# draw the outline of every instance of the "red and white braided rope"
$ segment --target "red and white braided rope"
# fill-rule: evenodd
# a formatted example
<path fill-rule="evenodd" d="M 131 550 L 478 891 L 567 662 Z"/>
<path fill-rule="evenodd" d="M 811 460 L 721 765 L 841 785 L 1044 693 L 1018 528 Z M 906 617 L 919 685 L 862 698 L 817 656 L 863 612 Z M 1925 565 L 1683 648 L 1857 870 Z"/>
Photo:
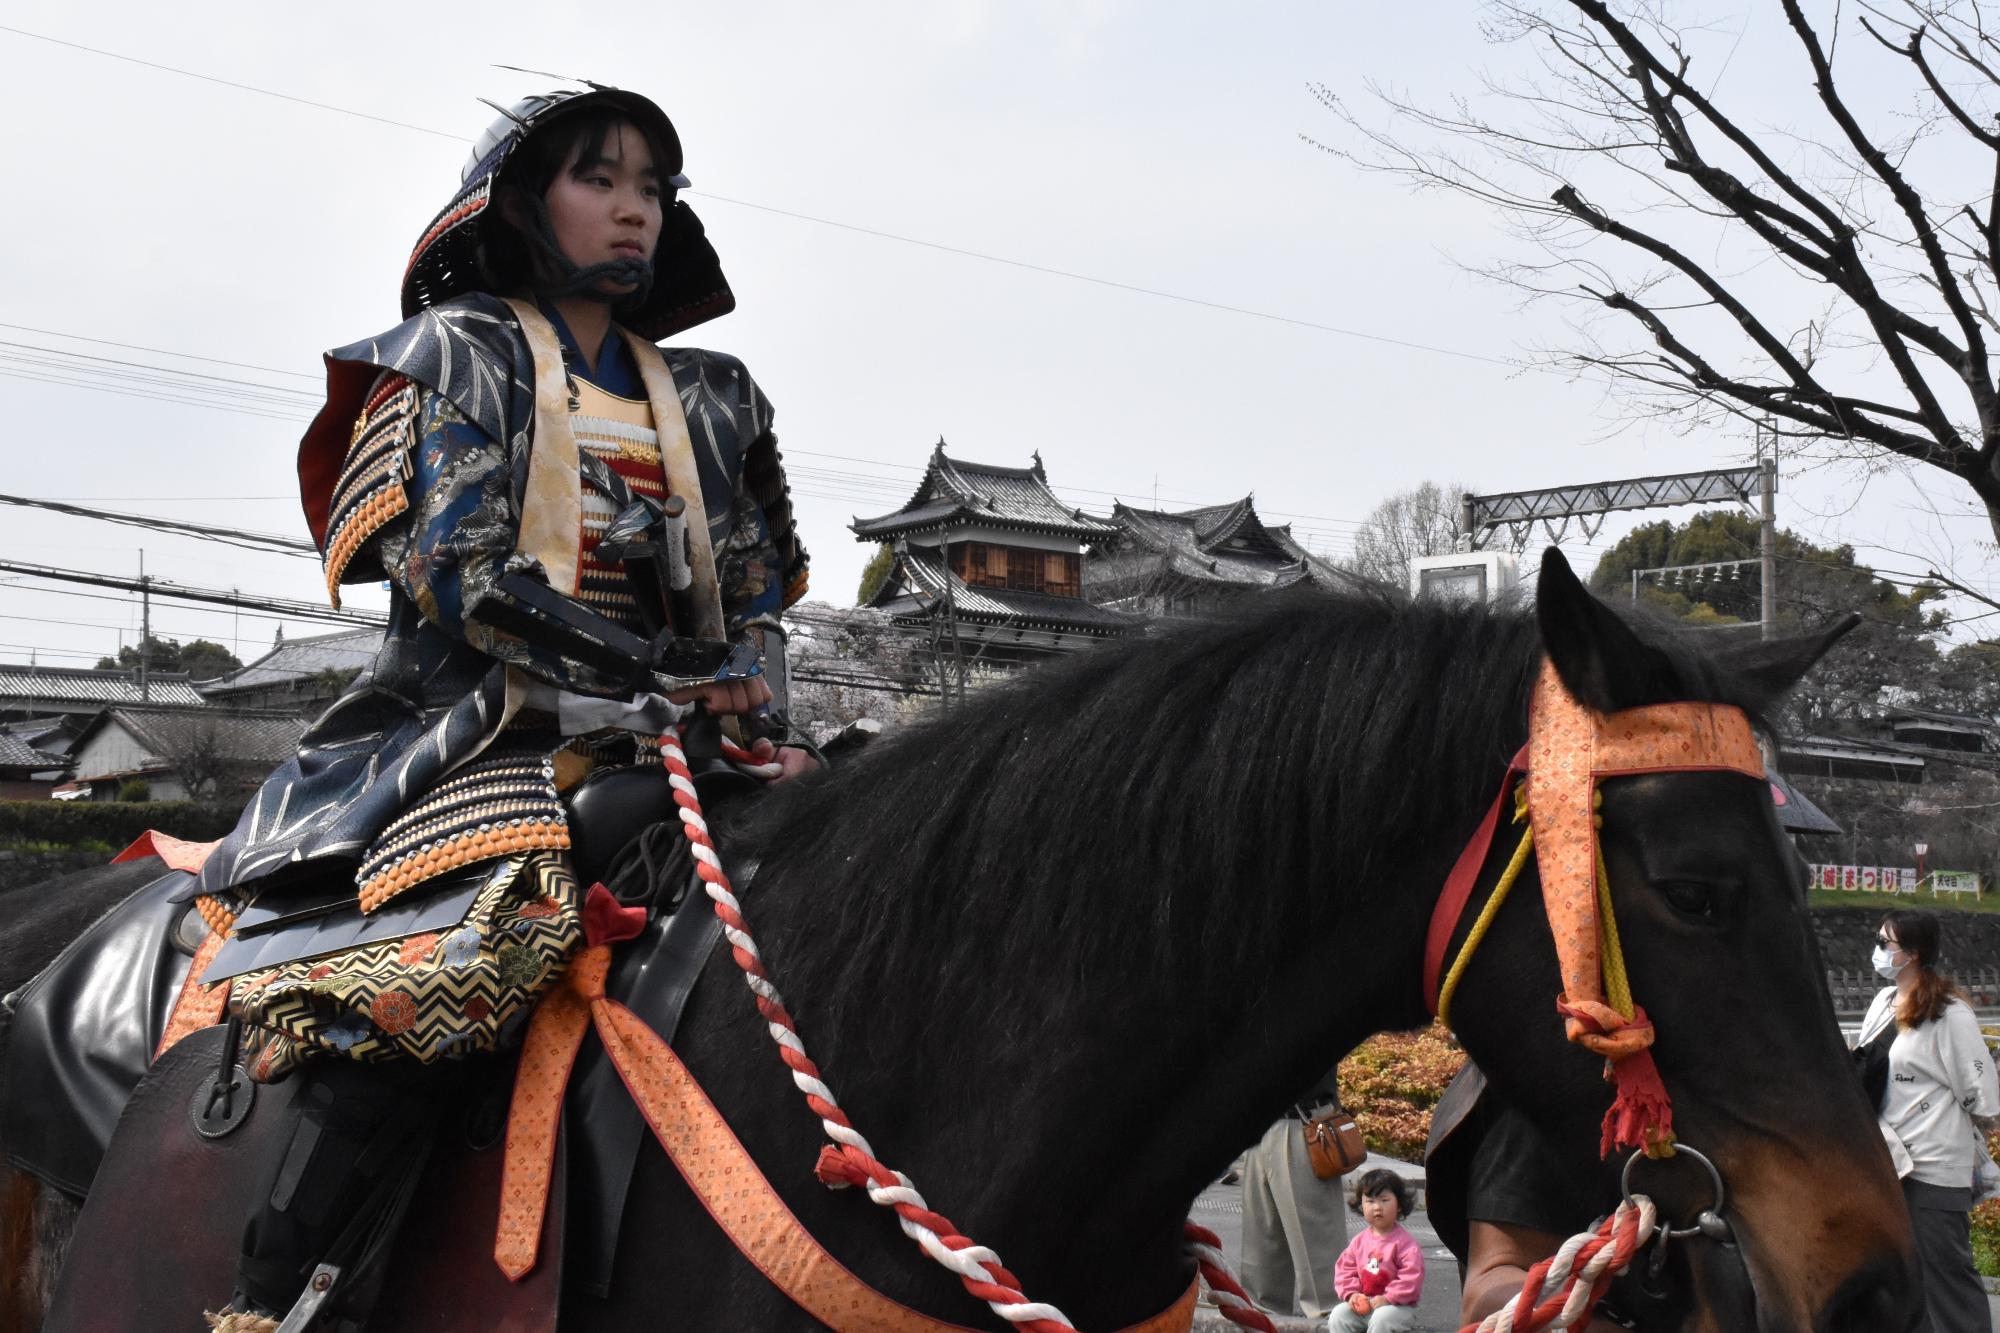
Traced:
<path fill-rule="evenodd" d="M 830 1187 L 862 1186 L 873 1203 L 894 1209 L 901 1227 L 931 1258 L 958 1275 L 967 1290 L 1017 1327 L 1044 1333 L 1074 1327 L 1056 1306 L 1030 1301 L 995 1252 L 961 1235 L 949 1220 L 931 1209 L 908 1177 L 876 1160 L 872 1147 L 849 1120 L 804 1047 L 795 1023 L 769 976 L 709 834 L 691 772 L 677 734 L 661 736 L 661 754 L 697 871 L 780 1056 L 834 1144 L 823 1150 L 816 1172 Z M 1232 1273 L 1215 1234 L 1189 1220 L 1185 1235 L 1223 1316 L 1242 1327 L 1276 1333 L 1269 1319 L 1250 1299 Z M 757 765 L 747 751 L 725 740 L 722 752 L 739 770 L 768 778 L 781 771 L 779 764 Z"/>
<path fill-rule="evenodd" d="M 1656 1222 L 1656 1208 L 1648 1197 L 1635 1194 L 1595 1229 L 1570 1237 L 1549 1260 L 1535 1266 L 1526 1276 L 1521 1297 L 1474 1325 L 1468 1325 L 1460 1333 L 1538 1333 L 1575 1328 L 1587 1323 L 1596 1303 L 1612 1279 L 1625 1271 L 1640 1248 L 1652 1238 Z M 1516 1311 L 1528 1310 L 1518 1323 Z"/>
<path fill-rule="evenodd" d="M 661 752 L 696 868 L 781 1058 L 834 1145 L 823 1151 L 818 1174 L 830 1184 L 862 1184 L 872 1202 L 894 1209 L 901 1227 L 930 1257 L 959 1276 L 966 1289 L 1016 1327 L 1046 1333 L 1074 1328 L 1056 1307 L 1029 1300 L 995 1253 L 960 1234 L 948 1219 L 930 1209 L 909 1178 L 881 1164 L 863 1135 L 855 1129 L 805 1050 L 795 1022 L 765 970 L 755 942 L 712 843 L 686 758 L 676 733 L 661 737 Z"/>
<path fill-rule="evenodd" d="M 1184 1233 L 1190 1249 L 1196 1258 L 1202 1278 L 1209 1287 L 1219 1313 L 1233 1324 L 1265 1333 L 1276 1333 L 1275 1327 L 1265 1312 L 1259 1308 L 1242 1287 L 1229 1266 L 1218 1237 L 1212 1231 L 1189 1220 L 1184 1226 Z"/>

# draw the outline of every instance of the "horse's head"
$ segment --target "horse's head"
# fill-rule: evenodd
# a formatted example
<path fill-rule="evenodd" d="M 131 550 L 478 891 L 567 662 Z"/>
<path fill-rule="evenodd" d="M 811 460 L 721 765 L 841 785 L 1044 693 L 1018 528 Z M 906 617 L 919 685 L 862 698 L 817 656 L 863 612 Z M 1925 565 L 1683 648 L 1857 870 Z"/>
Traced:
<path fill-rule="evenodd" d="M 1727 1234 L 1675 1239 L 1662 1281 L 1683 1283 L 1681 1297 L 1653 1305 L 1654 1313 L 1691 1309 L 1684 1327 L 1766 1333 L 1890 1333 L 1915 1325 L 1918 1284 L 1907 1214 L 1876 1120 L 1861 1094 L 1833 1014 L 1807 913 L 1803 866 L 1779 826 L 1767 783 L 1739 772 L 1652 772 L 1602 780 L 1600 843 L 1632 998 L 1651 1018 L 1657 1034 L 1652 1048 L 1679 1140 L 1712 1158 L 1726 1187 Z M 1600 1079 L 1605 1061 L 1566 1041 L 1551 1002 L 1559 986 L 1541 898 L 1519 891 L 1496 918 L 1482 965 L 1468 969 L 1451 1014 L 1463 1042 L 1508 1096 L 1551 1130 L 1550 1139 L 1594 1156 L 1610 1091 Z M 1571 697 L 1599 715 L 1679 701 L 1727 703 L 1756 716 L 1793 686 L 1849 624 L 1812 639 L 1768 642 L 1697 658 L 1680 645 L 1649 642 L 1589 595 L 1553 550 L 1542 565 L 1537 616 L 1544 650 Z M 1632 1186 L 1660 1203 L 1663 1224 L 1687 1227 L 1714 1201 L 1707 1173 L 1685 1156 L 1637 1164 Z M 1622 1151 L 1596 1168 L 1602 1197 L 1614 1201 Z"/>

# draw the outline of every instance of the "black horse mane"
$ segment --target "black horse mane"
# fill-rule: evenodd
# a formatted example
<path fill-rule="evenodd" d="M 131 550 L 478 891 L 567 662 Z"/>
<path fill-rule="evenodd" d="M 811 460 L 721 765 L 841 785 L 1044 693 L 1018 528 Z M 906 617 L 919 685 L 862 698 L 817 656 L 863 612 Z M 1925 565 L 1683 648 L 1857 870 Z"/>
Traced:
<path fill-rule="evenodd" d="M 872 748 L 834 773 L 772 796 L 723 842 L 761 851 L 765 875 L 800 901 L 778 930 L 759 927 L 757 884 L 744 901 L 780 988 L 828 1055 L 842 1010 L 866 988 L 909 988 L 910 1002 L 870 1018 L 881 1052 L 907 1051 L 932 1013 L 947 1008 L 1016 1016 L 995 1021 L 996 1038 L 1027 1043 L 1046 1037 L 1035 1016 L 1060 1013 L 1092 974 L 1111 967 L 1202 1012 L 1208 997 L 1270 975 L 1273 948 L 1365 898 L 1428 894 L 1438 886 L 1395 882 L 1410 847 L 1463 842 L 1526 734 L 1526 698 L 1541 651 L 1534 617 L 1526 611 L 1306 593 L 1265 596 L 1237 613 L 1189 622 L 1043 666 Z M 1666 648 L 1686 698 L 1722 699 L 1715 673 L 1685 651 Z"/>

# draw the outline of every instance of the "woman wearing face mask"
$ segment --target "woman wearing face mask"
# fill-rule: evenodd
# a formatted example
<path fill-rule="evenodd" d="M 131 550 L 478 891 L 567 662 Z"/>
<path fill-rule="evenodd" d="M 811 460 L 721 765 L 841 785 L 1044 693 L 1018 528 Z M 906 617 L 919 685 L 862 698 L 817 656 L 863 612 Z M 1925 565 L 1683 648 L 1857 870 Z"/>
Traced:
<path fill-rule="evenodd" d="M 1971 1253 L 1968 1215 L 1972 1202 L 1972 1182 L 1984 1135 L 2000 1112 L 2000 1087 L 1976 1017 L 1952 981 L 1938 969 L 1939 925 L 1935 914 L 1919 911 L 1889 912 L 1878 928 L 1872 962 L 1877 973 L 1893 983 L 1876 995 L 1859 1033 L 1859 1045 L 1889 1036 L 1887 1086 L 1880 1105 L 1881 1124 L 1904 1189 L 1922 1265 L 1928 1308 L 1927 1328 L 1939 1333 L 1985 1333 L 1990 1327 L 1987 1299 Z"/>

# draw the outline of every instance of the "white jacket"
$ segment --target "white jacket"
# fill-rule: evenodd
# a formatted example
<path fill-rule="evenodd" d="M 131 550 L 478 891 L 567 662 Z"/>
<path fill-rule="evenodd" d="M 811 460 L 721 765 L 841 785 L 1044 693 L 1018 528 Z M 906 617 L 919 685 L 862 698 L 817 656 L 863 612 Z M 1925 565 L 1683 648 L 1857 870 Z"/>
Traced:
<path fill-rule="evenodd" d="M 1897 1033 L 1889 1049 L 1890 1077 L 1880 1119 L 1899 1173 L 1939 1187 L 1970 1187 L 1982 1139 L 1969 1117 L 2000 1115 L 2000 1079 L 1972 1008 L 1954 999 L 1938 1019 Z M 1890 985 L 1877 994 L 1863 1022 L 1858 1042 L 1865 1045 L 1893 1021 L 1898 988 Z"/>

